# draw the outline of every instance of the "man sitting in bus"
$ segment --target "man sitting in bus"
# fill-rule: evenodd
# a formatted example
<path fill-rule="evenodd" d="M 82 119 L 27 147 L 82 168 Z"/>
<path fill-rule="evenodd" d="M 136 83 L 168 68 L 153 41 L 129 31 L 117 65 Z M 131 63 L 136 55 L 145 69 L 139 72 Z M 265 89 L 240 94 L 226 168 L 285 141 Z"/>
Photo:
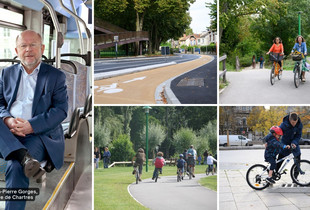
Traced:
<path fill-rule="evenodd" d="M 28 188 L 29 184 L 29 178 L 39 179 L 46 171 L 49 172 L 54 168 L 58 169 L 62 167 L 64 160 L 64 136 L 61 122 L 67 117 L 68 101 L 65 74 L 59 70 L 40 61 L 45 47 L 39 34 L 31 30 L 26 30 L 16 37 L 16 46 L 15 50 L 22 64 L 17 64 L 9 67 L 2 70 L 0 80 L 0 156 L 8 161 L 6 172 L 6 188 Z M 24 209 L 27 201 L 16 201 L 6 200 L 6 209 Z M 44 160 L 47 160 L 47 164 L 43 169 L 39 163 Z"/>

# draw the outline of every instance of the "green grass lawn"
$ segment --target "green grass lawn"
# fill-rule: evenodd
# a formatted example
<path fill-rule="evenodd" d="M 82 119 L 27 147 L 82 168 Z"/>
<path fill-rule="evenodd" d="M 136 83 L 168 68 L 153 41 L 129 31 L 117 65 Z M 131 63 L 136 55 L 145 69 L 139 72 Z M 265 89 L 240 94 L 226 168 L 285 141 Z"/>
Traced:
<path fill-rule="evenodd" d="M 103 169 L 101 164 L 101 168 L 94 170 L 94 210 L 105 209 L 147 209 L 134 200 L 129 194 L 127 190 L 128 185 L 129 185 L 135 181 L 133 174 L 132 176 L 133 167 L 115 167 L 108 169 Z M 215 190 L 217 185 L 216 181 L 216 176 L 209 177 L 203 178 L 202 185 Z M 164 166 L 163 171 L 163 176 L 176 175 L 176 166 Z M 155 166 L 150 166 L 147 173 L 145 170 L 145 165 L 143 169 L 142 179 L 152 178 L 151 177 Z M 205 173 L 206 165 L 196 165 L 196 174 Z"/>
<path fill-rule="evenodd" d="M 199 183 L 203 186 L 204 186 L 214 191 L 217 191 L 217 176 L 210 176 L 200 179 Z"/>

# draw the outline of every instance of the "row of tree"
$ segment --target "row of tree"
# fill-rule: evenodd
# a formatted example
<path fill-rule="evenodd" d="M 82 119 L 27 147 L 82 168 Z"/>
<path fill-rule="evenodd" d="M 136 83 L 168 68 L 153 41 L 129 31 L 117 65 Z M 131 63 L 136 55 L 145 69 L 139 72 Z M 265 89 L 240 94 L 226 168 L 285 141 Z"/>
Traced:
<path fill-rule="evenodd" d="M 247 119 L 247 126 L 254 132 L 260 133 L 263 135 L 267 135 L 269 132 L 269 130 L 272 126 L 281 124 L 283 119 L 289 112 L 293 111 L 297 112 L 303 124 L 303 134 L 305 135 L 309 133 L 310 123 L 310 107 L 304 107 L 306 106 L 301 107 L 279 106 L 263 107 L 265 106 L 254 106 L 251 110 Z M 227 107 L 220 107 L 220 125 L 222 125 L 224 130 L 230 129 L 237 123 L 236 119 L 238 115 L 238 111 L 237 113 L 234 107 L 225 106 Z"/>
<path fill-rule="evenodd" d="M 164 152 L 166 158 L 168 157 L 177 156 L 191 145 L 194 145 L 198 153 L 201 154 L 207 149 L 214 154 L 217 152 L 217 107 L 174 107 L 168 106 L 164 107 L 156 106 L 150 110 L 149 117 L 148 139 L 149 145 L 149 158 L 153 158 L 156 152 L 160 151 Z M 118 107 L 108 107 L 95 107 L 94 145 L 100 147 L 109 146 L 112 154 L 112 161 L 130 160 L 139 147 L 145 148 L 146 116 L 143 107 L 124 106 Z"/>
<path fill-rule="evenodd" d="M 103 1 L 99 0 L 95 0 L 95 16 L 101 19 L 108 21 L 129 31 L 149 31 L 150 41 L 149 50 L 153 53 L 157 50 L 159 50 L 160 43 L 165 42 L 170 39 L 177 39 L 182 36 L 189 27 L 191 22 L 191 18 L 188 11 L 191 4 L 195 2 L 195 0 L 122 0 L 107 0 Z M 211 27 L 212 29 L 216 29 L 216 16 L 214 12 L 210 15 L 213 19 Z M 206 6 L 214 9 L 216 6 L 216 0 L 214 0 L 214 4 L 206 4 Z"/>
<path fill-rule="evenodd" d="M 306 39 L 310 38 L 310 18 L 308 14 L 309 8 L 309 0 L 301 0 L 297 1 L 293 0 L 261 0 L 257 1 L 249 0 L 221 0 L 219 5 L 220 15 L 220 26 L 219 30 L 220 48 L 220 54 L 227 54 L 229 63 L 235 65 L 235 56 L 245 57 L 250 61 L 253 55 L 265 55 L 273 43 L 274 37 L 280 37 L 283 42 L 285 54 L 288 55 L 294 45 L 298 32 L 298 13 L 301 12 L 301 30 L 302 34 Z"/>

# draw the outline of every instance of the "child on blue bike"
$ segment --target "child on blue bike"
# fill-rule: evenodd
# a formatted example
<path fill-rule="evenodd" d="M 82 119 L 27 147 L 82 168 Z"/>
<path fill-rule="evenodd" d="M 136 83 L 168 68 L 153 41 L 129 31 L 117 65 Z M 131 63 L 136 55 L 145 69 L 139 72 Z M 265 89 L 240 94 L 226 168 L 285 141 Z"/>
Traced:
<path fill-rule="evenodd" d="M 288 149 L 291 147 L 288 145 L 284 145 L 284 144 L 280 142 L 280 137 L 283 136 L 283 132 L 281 128 L 277 126 L 272 126 L 270 130 L 270 132 L 265 138 L 267 144 L 264 156 L 266 161 L 270 163 L 270 168 L 268 176 L 269 177 L 265 180 L 273 185 L 275 182 L 273 178 L 272 179 L 273 172 L 276 167 L 276 157 L 284 148 Z"/>
<path fill-rule="evenodd" d="M 180 168 L 183 175 L 184 172 L 184 167 L 186 162 L 183 158 L 185 157 L 183 156 L 185 155 L 181 154 L 180 153 L 179 158 L 177 161 L 177 172 Z M 183 180 L 183 177 L 182 178 Z"/>

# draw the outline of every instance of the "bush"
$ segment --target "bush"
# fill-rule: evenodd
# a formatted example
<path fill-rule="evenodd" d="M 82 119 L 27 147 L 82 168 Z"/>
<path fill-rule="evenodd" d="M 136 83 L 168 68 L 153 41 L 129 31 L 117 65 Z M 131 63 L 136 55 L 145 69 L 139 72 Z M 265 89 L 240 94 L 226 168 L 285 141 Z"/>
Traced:
<path fill-rule="evenodd" d="M 201 51 L 202 53 L 203 51 L 203 53 L 207 51 L 207 46 L 202 46 L 200 47 Z"/>
<path fill-rule="evenodd" d="M 197 138 L 195 133 L 192 129 L 188 128 L 182 128 L 176 132 L 173 136 L 173 137 L 175 144 L 176 148 L 176 152 L 180 154 L 183 153 L 184 149 L 187 149 L 191 146 L 189 145 L 193 145 L 197 142 L 196 141 Z"/>
<path fill-rule="evenodd" d="M 191 52 L 192 54 L 194 47 L 192 46 L 188 46 L 188 49 L 187 47 L 188 52 Z"/>
<path fill-rule="evenodd" d="M 247 67 L 252 65 L 252 59 L 253 55 L 246 55 L 242 57 L 239 57 L 240 68 L 241 67 Z"/>
<path fill-rule="evenodd" d="M 122 134 L 124 135 L 119 135 L 119 137 L 111 143 L 113 143 L 113 145 L 111 149 L 111 160 L 114 161 L 127 161 L 132 159 L 135 154 L 134 150 L 133 149 L 133 145 L 131 141 L 130 140 L 128 135 Z"/>
<path fill-rule="evenodd" d="M 210 52 L 216 52 L 216 47 L 215 43 L 211 43 L 211 44 L 207 46 L 207 51 Z"/>

